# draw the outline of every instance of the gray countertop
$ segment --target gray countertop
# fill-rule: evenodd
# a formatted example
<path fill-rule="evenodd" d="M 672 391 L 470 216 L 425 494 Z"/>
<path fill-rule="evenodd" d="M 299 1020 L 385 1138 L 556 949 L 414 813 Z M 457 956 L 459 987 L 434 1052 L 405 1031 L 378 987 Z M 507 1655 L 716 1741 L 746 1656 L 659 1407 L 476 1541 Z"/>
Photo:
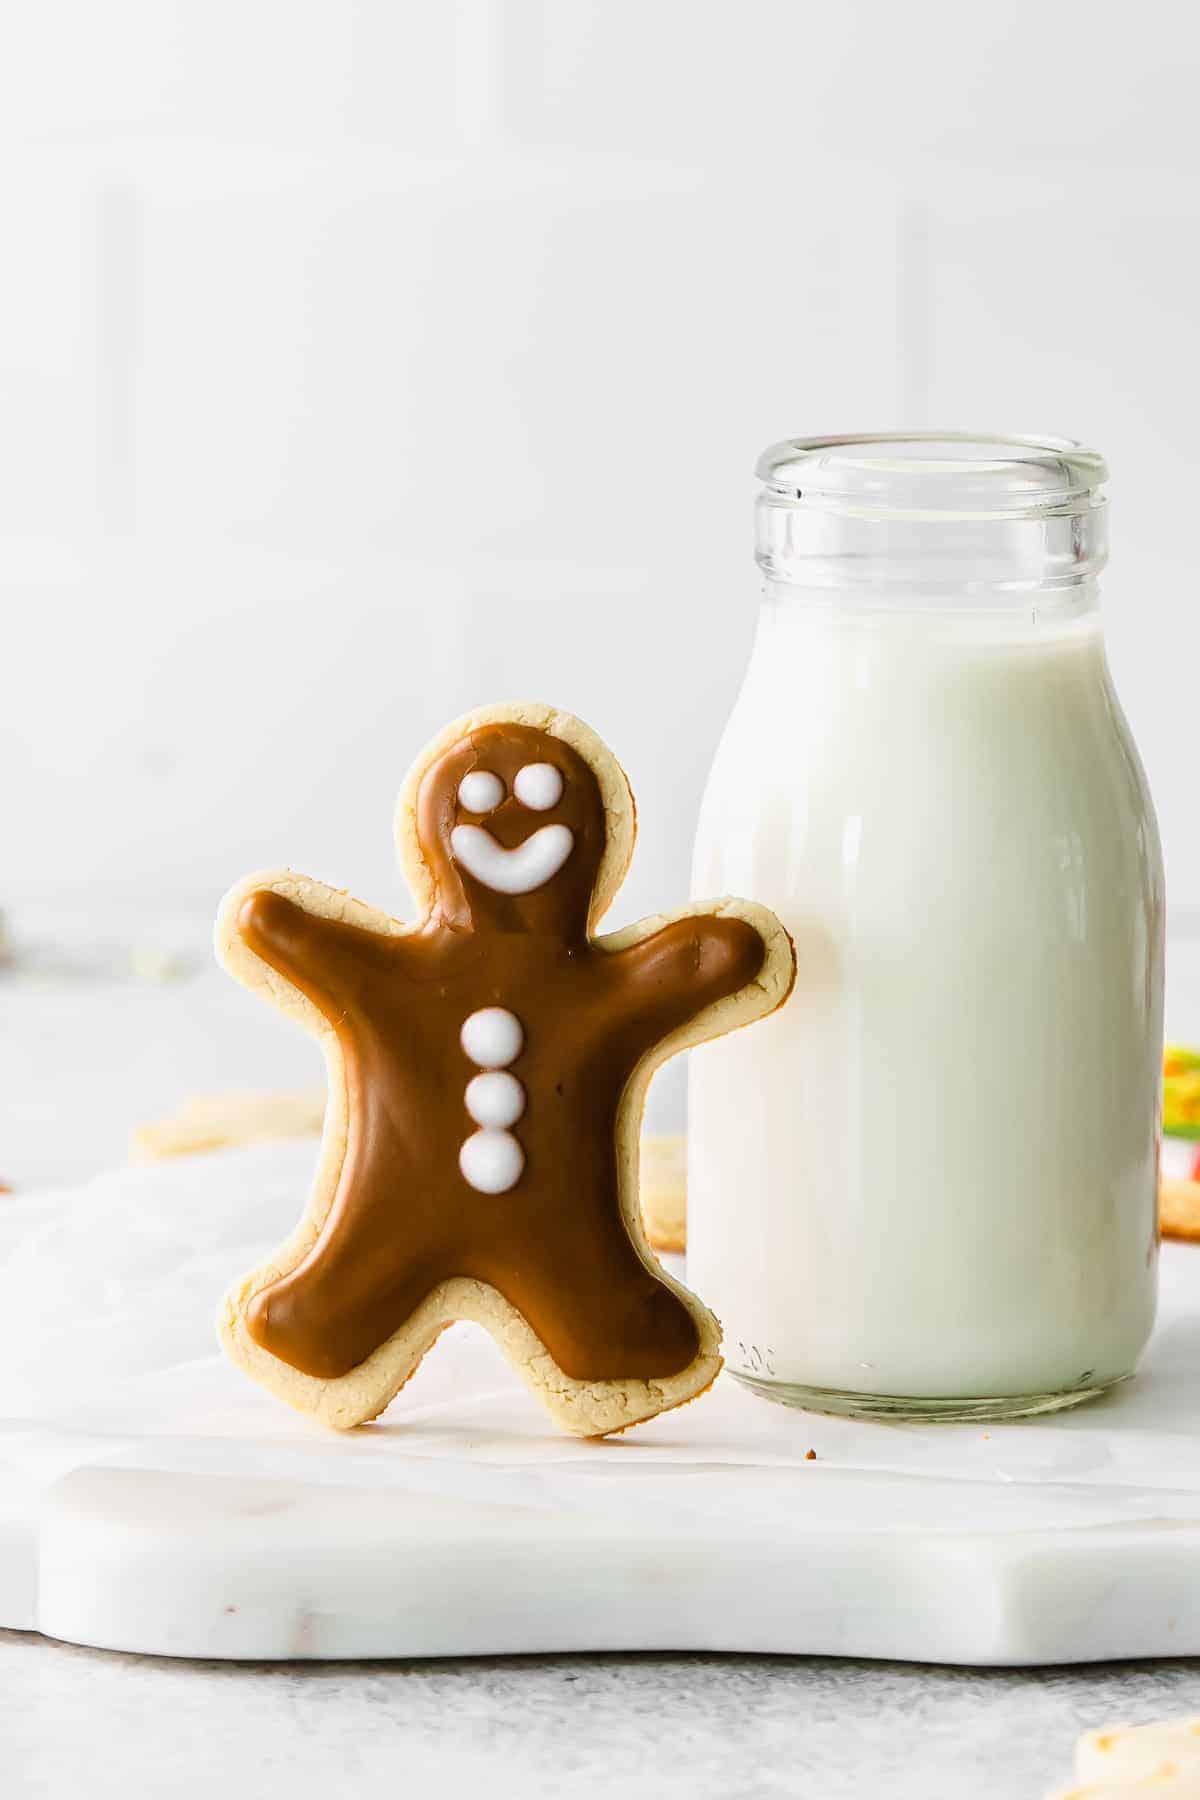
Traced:
<path fill-rule="evenodd" d="M 275 1795 L 290 1789 L 300 1800 L 347 1793 L 359 1800 L 393 1800 L 427 1779 L 443 1797 L 482 1792 L 491 1800 L 605 1796 L 738 1800 L 777 1795 L 884 1800 L 1037 1800 L 1069 1775 L 1072 1743 L 1080 1729 L 1117 1718 L 1139 1721 L 1198 1709 L 1200 1662 L 1180 1661 L 1019 1671 L 990 1671 L 828 1659 L 694 1655 L 600 1655 L 355 1664 L 245 1664 L 180 1662 L 85 1650 L 0 1631 L 0 1787 L 22 1800 L 79 1793 L 95 1800 L 150 1796 Z"/>

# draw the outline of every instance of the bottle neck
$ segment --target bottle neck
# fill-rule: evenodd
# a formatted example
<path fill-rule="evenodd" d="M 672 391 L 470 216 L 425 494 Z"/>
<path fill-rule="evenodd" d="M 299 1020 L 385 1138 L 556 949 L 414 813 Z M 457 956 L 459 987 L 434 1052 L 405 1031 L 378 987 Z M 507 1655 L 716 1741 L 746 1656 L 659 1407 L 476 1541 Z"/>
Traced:
<path fill-rule="evenodd" d="M 1095 583 L 1107 559 L 1107 506 L 1103 485 L 1107 470 L 1098 455 L 1062 440 L 984 438 L 958 434 L 791 440 L 766 451 L 757 468 L 764 481 L 756 506 L 756 557 L 769 584 L 810 593 L 829 591 L 843 605 L 859 604 L 905 610 L 1045 613 L 1095 605 Z"/>
<path fill-rule="evenodd" d="M 1096 574 L 1065 585 L 1006 588 L 966 580 L 959 587 L 940 579 L 923 584 L 915 578 L 899 582 L 884 580 L 817 584 L 776 578 L 767 573 L 762 586 L 762 612 L 774 616 L 804 613 L 821 618 L 885 622 L 889 619 L 942 621 L 957 628 L 1007 633 L 1062 629 L 1087 621 L 1098 624 L 1100 605 L 1100 582 Z"/>

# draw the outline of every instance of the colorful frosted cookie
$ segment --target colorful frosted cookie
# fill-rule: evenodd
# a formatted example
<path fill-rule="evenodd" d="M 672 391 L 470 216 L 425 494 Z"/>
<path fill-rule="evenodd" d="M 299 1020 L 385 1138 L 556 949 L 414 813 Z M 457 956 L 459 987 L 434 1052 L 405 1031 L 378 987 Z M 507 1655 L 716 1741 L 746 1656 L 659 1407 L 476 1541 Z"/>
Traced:
<path fill-rule="evenodd" d="M 1163 1236 L 1200 1240 L 1200 1055 L 1194 1050 L 1170 1043 L 1164 1048 L 1163 1065 L 1162 1127 L 1159 1198 L 1159 1224 Z"/>
<path fill-rule="evenodd" d="M 638 1135 L 648 1078 L 667 1056 L 772 1012 L 789 994 L 795 955 L 785 929 L 765 908 L 729 898 L 645 921 L 602 939 L 591 935 L 623 880 L 635 838 L 634 803 L 622 768 L 580 721 L 544 706 L 518 705 L 480 710 L 446 729 L 419 758 L 401 791 L 396 828 L 401 861 L 422 915 L 409 925 L 287 869 L 247 877 L 223 901 L 216 928 L 217 957 L 244 986 L 260 991 L 322 1041 L 330 1081 L 319 1164 L 308 1208 L 288 1243 L 229 1293 L 218 1326 L 231 1359 L 280 1397 L 331 1426 L 350 1427 L 382 1412 L 447 1324 L 468 1319 L 484 1325 L 560 1425 L 583 1436 L 616 1431 L 697 1396 L 720 1369 L 718 1321 L 655 1262 L 645 1239 L 637 1198 Z"/>

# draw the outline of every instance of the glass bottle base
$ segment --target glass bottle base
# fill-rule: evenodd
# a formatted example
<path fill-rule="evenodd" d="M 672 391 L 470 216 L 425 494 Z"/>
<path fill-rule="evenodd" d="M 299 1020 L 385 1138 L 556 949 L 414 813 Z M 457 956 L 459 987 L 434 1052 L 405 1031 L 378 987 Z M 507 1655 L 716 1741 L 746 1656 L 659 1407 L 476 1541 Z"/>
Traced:
<path fill-rule="evenodd" d="M 901 1423 L 961 1423 L 1008 1420 L 1062 1411 L 1094 1399 L 1131 1379 L 1127 1374 L 1095 1385 L 1076 1387 L 1064 1392 L 1015 1396 L 952 1398 L 911 1397 L 845 1392 L 767 1379 L 730 1369 L 733 1379 L 758 1396 L 786 1406 L 827 1415 Z"/>

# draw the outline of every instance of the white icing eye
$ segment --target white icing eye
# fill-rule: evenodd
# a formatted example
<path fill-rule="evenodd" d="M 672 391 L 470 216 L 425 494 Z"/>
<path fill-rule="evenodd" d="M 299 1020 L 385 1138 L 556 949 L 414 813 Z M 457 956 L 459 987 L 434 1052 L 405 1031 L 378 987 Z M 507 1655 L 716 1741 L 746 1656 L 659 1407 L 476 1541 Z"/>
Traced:
<path fill-rule="evenodd" d="M 488 1007 L 471 1014 L 460 1029 L 462 1047 L 472 1062 L 485 1069 L 500 1069 L 516 1060 L 523 1047 L 523 1029 L 517 1017 L 505 1008 Z"/>
<path fill-rule="evenodd" d="M 537 763 L 523 766 L 516 775 L 513 785 L 514 795 L 523 806 L 534 811 L 548 810 L 557 804 L 562 795 L 564 783 L 560 771 L 553 765 L 546 763 Z"/>
<path fill-rule="evenodd" d="M 515 1186 L 524 1169 L 524 1153 L 517 1139 L 505 1130 L 484 1129 L 475 1133 L 462 1144 L 459 1155 L 460 1170 L 468 1184 L 477 1191 L 487 1194 L 501 1194 Z"/>
<path fill-rule="evenodd" d="M 504 785 L 498 776 L 487 770 L 473 770 L 464 777 L 458 787 L 458 800 L 465 810 L 478 814 L 487 813 L 501 804 L 505 793 Z"/>
<path fill-rule="evenodd" d="M 495 1070 L 475 1076 L 468 1084 L 465 1093 L 465 1103 L 468 1114 L 477 1125 L 488 1128 L 503 1130 L 515 1124 L 521 1117 L 525 1108 L 525 1093 L 522 1083 L 508 1071 Z"/>

